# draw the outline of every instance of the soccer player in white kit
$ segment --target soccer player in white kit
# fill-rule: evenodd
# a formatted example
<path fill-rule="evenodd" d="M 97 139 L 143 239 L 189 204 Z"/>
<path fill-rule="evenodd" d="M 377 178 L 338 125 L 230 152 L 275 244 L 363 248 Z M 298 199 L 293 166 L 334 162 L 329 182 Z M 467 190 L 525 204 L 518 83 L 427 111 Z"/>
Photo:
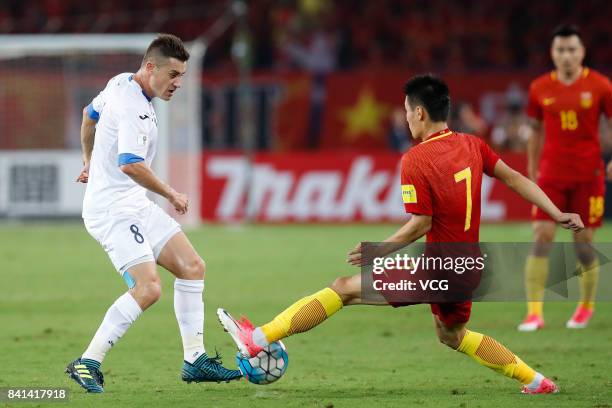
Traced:
<path fill-rule="evenodd" d="M 155 264 L 160 265 L 175 275 L 174 292 L 174 307 L 184 349 L 182 380 L 189 382 L 216 382 L 233 380 L 242 377 L 240 371 L 227 369 L 220 364 L 219 357 L 209 357 L 205 351 L 203 341 L 204 307 L 202 299 L 204 284 L 205 264 L 175 220 L 146 197 L 147 190 L 159 194 L 168 200 L 180 215 L 188 211 L 188 196 L 176 191 L 159 179 L 150 168 L 157 144 L 157 120 L 151 99 L 157 97 L 168 102 L 179 87 L 190 55 L 181 40 L 173 35 L 161 34 L 149 45 L 138 72 L 120 74 L 111 79 L 104 90 L 84 109 L 81 133 L 84 167 L 76 181 L 87 184 L 83 207 L 83 218 L 86 229 L 102 246 L 129 288 L 108 310 L 99 328 L 82 356 L 69 364 L 65 372 L 88 392 L 103 392 L 104 381 L 100 366 L 106 354 L 144 310 L 156 302 L 161 294 L 161 283 Z"/>

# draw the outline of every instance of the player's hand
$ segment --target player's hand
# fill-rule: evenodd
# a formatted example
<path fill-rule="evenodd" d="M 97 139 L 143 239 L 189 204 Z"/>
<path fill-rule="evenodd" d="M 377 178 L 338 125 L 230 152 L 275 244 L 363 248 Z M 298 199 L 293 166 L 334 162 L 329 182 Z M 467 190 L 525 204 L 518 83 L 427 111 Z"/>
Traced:
<path fill-rule="evenodd" d="M 188 211 L 188 200 L 186 194 L 180 193 L 173 191 L 168 200 L 174 207 L 177 212 L 182 215 Z"/>
<path fill-rule="evenodd" d="M 571 230 L 575 232 L 578 232 L 584 229 L 584 225 L 579 215 L 574 213 L 563 213 L 558 217 L 557 221 L 563 228 Z"/>
<path fill-rule="evenodd" d="M 606 169 L 607 179 L 612 181 L 612 160 L 610 160 L 607 165 Z"/>
<path fill-rule="evenodd" d="M 374 244 L 370 243 L 358 243 L 355 248 L 348 252 L 347 263 L 348 263 L 354 266 L 359 266 L 359 267 L 372 264 L 373 260 L 377 253 L 378 248 Z"/>
<path fill-rule="evenodd" d="M 85 183 L 89 182 L 88 181 L 88 177 L 90 164 L 89 161 L 84 161 L 84 166 L 76 180 L 76 182 Z"/>
<path fill-rule="evenodd" d="M 361 243 L 358 243 L 355 248 L 348 252 L 347 263 L 348 263 L 355 266 L 361 266 L 362 258 L 362 247 Z"/>

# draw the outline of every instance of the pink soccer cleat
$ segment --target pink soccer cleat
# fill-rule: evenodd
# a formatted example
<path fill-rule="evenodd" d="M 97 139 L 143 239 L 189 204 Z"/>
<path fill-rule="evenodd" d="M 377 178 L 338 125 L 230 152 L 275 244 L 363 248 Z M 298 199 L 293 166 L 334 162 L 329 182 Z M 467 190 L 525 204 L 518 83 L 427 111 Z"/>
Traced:
<path fill-rule="evenodd" d="M 541 316 L 534 314 L 530 314 L 525 319 L 517 328 L 519 331 L 526 332 L 536 331 L 541 329 L 544 327 L 545 323 Z"/>
<path fill-rule="evenodd" d="M 253 332 L 255 328 L 251 322 L 246 317 L 242 317 L 240 321 L 236 321 L 226 310 L 219 308 L 217 311 L 217 316 L 225 331 L 229 333 L 236 344 L 241 354 L 246 358 L 252 358 L 264 349 L 253 341 Z"/>
<path fill-rule="evenodd" d="M 576 309 L 571 319 L 566 322 L 566 327 L 570 329 L 582 329 L 587 327 L 590 320 L 593 314 L 593 309 L 588 309 L 581 305 L 579 305 Z"/>
<path fill-rule="evenodd" d="M 529 389 L 527 386 L 523 386 L 521 392 L 524 394 L 550 394 L 559 392 L 557 385 L 551 380 L 545 377 L 541 382 L 537 389 L 533 390 Z"/>

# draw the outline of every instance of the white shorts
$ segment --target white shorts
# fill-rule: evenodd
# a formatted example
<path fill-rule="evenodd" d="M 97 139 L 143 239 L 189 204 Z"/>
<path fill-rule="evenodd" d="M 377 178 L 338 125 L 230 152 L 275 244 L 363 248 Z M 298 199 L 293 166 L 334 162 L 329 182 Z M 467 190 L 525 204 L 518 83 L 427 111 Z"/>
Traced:
<path fill-rule="evenodd" d="M 156 204 L 152 202 L 141 211 L 131 211 L 109 210 L 106 216 L 93 218 L 84 218 L 85 227 L 91 236 L 99 242 L 107 253 L 116 270 L 122 275 L 132 266 L 145 262 L 155 262 L 164 246 L 181 228 L 179 224 Z M 131 277 L 125 279 L 129 286 Z"/>

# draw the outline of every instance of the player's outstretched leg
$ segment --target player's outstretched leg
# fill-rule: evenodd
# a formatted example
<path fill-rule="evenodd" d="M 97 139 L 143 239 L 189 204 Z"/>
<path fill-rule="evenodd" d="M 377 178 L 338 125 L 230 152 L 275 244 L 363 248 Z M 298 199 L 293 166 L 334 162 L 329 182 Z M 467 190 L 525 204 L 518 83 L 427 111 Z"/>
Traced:
<path fill-rule="evenodd" d="M 161 284 L 153 262 L 144 262 L 133 266 L 127 272 L 134 282 L 134 286 L 127 292 L 118 298 L 108 310 L 102 322 L 82 357 L 69 364 L 66 371 L 79 385 L 89 392 L 103 392 L 103 386 L 102 375 L 100 371 L 100 366 L 104 359 L 106 354 L 117 342 L 121 338 L 142 312 L 157 301 L 161 294 Z M 93 386 L 93 379 L 97 383 L 97 387 Z"/>
<path fill-rule="evenodd" d="M 437 334 L 441 342 L 456 350 L 473 358 L 476 362 L 510 378 L 516 379 L 523 385 L 522 392 L 528 394 L 538 394 L 557 393 L 558 389 L 554 382 L 534 370 L 508 349 L 491 337 L 465 329 L 464 323 L 447 326 L 436 316 L 434 316 Z"/>
<path fill-rule="evenodd" d="M 533 252 L 527 259 L 525 267 L 525 285 L 527 301 L 527 314 L 522 323 L 518 325 L 518 330 L 526 332 L 539 330 L 543 328 L 545 323 L 543 316 L 543 300 L 545 287 L 548 276 L 550 244 L 554 239 L 556 225 L 551 221 L 536 221 L 533 226 L 535 242 Z"/>
<path fill-rule="evenodd" d="M 586 328 L 594 312 L 595 300 L 596 293 L 599 276 L 599 261 L 595 254 L 591 245 L 594 232 L 593 228 L 588 228 L 574 235 L 576 252 L 579 260 L 578 265 L 580 292 L 580 301 L 577 306 L 573 315 L 566 323 L 566 327 L 572 329 L 579 329 Z"/>
<path fill-rule="evenodd" d="M 217 310 L 218 317 L 225 330 L 229 333 L 237 345 L 240 352 L 245 356 L 252 357 L 256 355 L 266 346 L 273 342 L 297 333 L 305 332 L 317 326 L 338 311 L 345 305 L 361 304 L 361 276 L 358 274 L 353 276 L 336 279 L 332 285 L 313 294 L 300 299 L 278 315 L 271 322 L 259 327 L 254 327 L 245 316 L 239 321 L 234 319 L 228 312 L 221 308 Z"/>
<path fill-rule="evenodd" d="M 241 378 L 243 374 L 238 370 L 231 370 L 224 367 L 218 354 L 214 357 L 207 356 L 204 346 L 204 305 L 203 300 L 205 264 L 192 246 L 183 232 L 178 232 L 165 244 L 158 257 L 157 262 L 176 276 L 174 287 L 174 309 L 182 340 L 184 353 L 181 374 L 182 380 L 189 383 L 194 382 L 227 382 Z"/>

